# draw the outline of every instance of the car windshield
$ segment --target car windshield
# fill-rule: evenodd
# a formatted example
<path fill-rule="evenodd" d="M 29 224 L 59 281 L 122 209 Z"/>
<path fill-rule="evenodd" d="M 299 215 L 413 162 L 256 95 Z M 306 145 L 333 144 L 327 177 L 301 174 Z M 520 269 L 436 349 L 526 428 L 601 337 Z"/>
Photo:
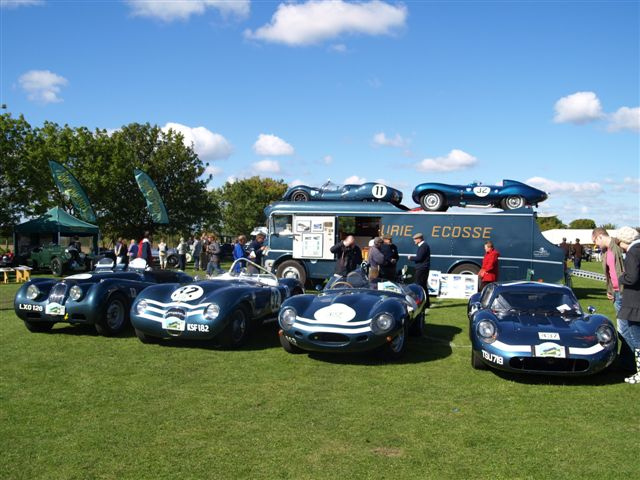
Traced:
<path fill-rule="evenodd" d="M 399 294 L 403 294 L 406 293 L 404 287 L 400 284 L 393 282 L 380 279 L 369 280 L 364 271 L 358 269 L 344 276 L 336 275 L 330 278 L 323 291 L 343 289 L 366 289 L 381 290 Z"/>
<path fill-rule="evenodd" d="M 577 300 L 574 296 L 564 292 L 501 292 L 493 301 L 490 308 L 497 313 L 520 314 L 573 315 L 582 315 L 580 306 Z"/>
<path fill-rule="evenodd" d="M 336 191 L 341 190 L 343 186 L 339 184 L 336 184 L 330 181 L 327 181 L 326 183 L 322 185 L 321 189 L 324 191 Z"/>

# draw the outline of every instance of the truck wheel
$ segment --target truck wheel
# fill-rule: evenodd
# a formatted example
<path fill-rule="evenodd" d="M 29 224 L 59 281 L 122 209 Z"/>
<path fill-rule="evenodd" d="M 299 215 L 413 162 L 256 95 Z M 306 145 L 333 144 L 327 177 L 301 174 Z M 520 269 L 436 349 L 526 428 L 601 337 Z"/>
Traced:
<path fill-rule="evenodd" d="M 121 332 L 125 327 L 129 319 L 129 311 L 126 299 L 120 294 L 116 293 L 110 297 L 106 305 L 103 316 L 95 323 L 95 327 L 98 333 L 103 336 L 112 336 Z"/>
<path fill-rule="evenodd" d="M 424 324 L 425 316 L 423 311 L 417 318 L 416 317 L 413 323 L 409 329 L 409 335 L 416 337 L 422 337 L 424 333 Z"/>
<path fill-rule="evenodd" d="M 428 211 L 443 211 L 447 209 L 443 195 L 437 192 L 428 192 L 420 198 L 420 203 L 423 210 Z"/>
<path fill-rule="evenodd" d="M 137 338 L 143 343 L 145 344 L 149 344 L 158 343 L 159 339 L 156 337 L 152 337 L 137 329 L 135 329 L 135 333 Z"/>
<path fill-rule="evenodd" d="M 296 202 L 305 202 L 309 200 L 309 195 L 306 191 L 302 190 L 295 190 L 291 195 L 291 201 Z"/>
<path fill-rule="evenodd" d="M 472 349 L 471 352 L 471 365 L 473 369 L 480 370 L 486 370 L 487 368 L 486 364 L 484 363 Z"/>
<path fill-rule="evenodd" d="M 292 260 L 288 260 L 283 262 L 277 267 L 276 276 L 279 278 L 293 278 L 298 279 L 304 286 L 306 282 L 306 273 L 303 267 L 299 262 Z"/>
<path fill-rule="evenodd" d="M 48 332 L 53 328 L 54 323 L 50 322 L 32 322 L 24 319 L 24 324 L 29 331 L 33 333 L 39 333 Z"/>
<path fill-rule="evenodd" d="M 281 345 L 286 352 L 292 354 L 298 354 L 303 352 L 303 350 L 289 342 L 285 337 L 283 333 L 279 335 L 279 340 Z"/>
<path fill-rule="evenodd" d="M 509 196 L 502 201 L 502 206 L 504 210 L 512 210 L 521 208 L 525 206 L 525 199 L 521 196 Z"/>
<path fill-rule="evenodd" d="M 407 341 L 406 328 L 403 328 L 399 334 L 389 342 L 386 343 L 378 349 L 377 354 L 382 360 L 389 361 L 398 360 L 405 354 L 407 346 Z"/>
<path fill-rule="evenodd" d="M 50 265 L 51 271 L 54 276 L 62 276 L 63 272 L 63 264 L 60 258 L 56 257 L 51 260 L 51 264 Z"/>
<path fill-rule="evenodd" d="M 219 335 L 218 340 L 223 348 L 228 349 L 233 349 L 239 347 L 246 342 L 251 332 L 251 320 L 246 309 L 242 307 L 237 307 L 230 315 L 229 323 Z"/>
<path fill-rule="evenodd" d="M 480 267 L 475 264 L 471 263 L 464 263 L 459 265 L 458 265 L 453 269 L 451 270 L 450 274 L 472 274 L 476 275 L 479 273 Z"/>

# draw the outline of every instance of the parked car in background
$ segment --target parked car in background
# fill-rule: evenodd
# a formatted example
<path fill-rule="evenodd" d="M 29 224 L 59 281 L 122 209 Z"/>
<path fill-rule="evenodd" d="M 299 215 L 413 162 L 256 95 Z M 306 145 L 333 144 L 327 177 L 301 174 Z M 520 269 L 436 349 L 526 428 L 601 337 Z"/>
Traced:
<path fill-rule="evenodd" d="M 474 182 L 467 185 L 454 185 L 438 183 L 423 183 L 416 186 L 412 195 L 413 200 L 417 203 L 426 211 L 445 211 L 451 206 L 481 206 L 501 208 L 505 210 L 512 210 L 532 205 L 536 206 L 541 202 L 547 199 L 548 195 L 544 192 L 521 182 L 504 179 L 502 185 L 485 185 L 479 182 Z"/>
<path fill-rule="evenodd" d="M 129 320 L 129 309 L 134 298 L 148 286 L 158 283 L 184 283 L 192 281 L 192 277 L 178 271 L 148 269 L 145 259 L 134 259 L 125 269 L 124 265 L 116 266 L 111 259 L 104 258 L 97 265 L 95 270 L 89 273 L 74 274 L 62 280 L 47 278 L 35 278 L 24 284 L 17 292 L 14 301 L 14 308 L 17 316 L 23 320 L 27 329 L 33 332 L 48 332 L 56 323 L 85 324 L 93 324 L 100 335 L 108 336 L 121 332 L 127 325 Z"/>
<path fill-rule="evenodd" d="M 93 255 L 82 253 L 72 246 L 66 247 L 55 244 L 50 244 L 46 246 L 35 247 L 25 253 L 21 259 L 29 266 L 36 270 L 49 270 L 54 276 L 61 276 L 69 272 L 81 272 L 91 270 L 93 266 Z"/>
<path fill-rule="evenodd" d="M 565 286 L 533 282 L 517 282 L 504 284 L 490 284 L 469 299 L 468 306 L 469 331 L 472 346 L 471 357 L 472 367 L 476 369 L 492 368 L 510 372 L 558 375 L 586 375 L 596 373 L 609 366 L 616 357 L 618 343 L 615 327 L 607 317 L 595 314 L 595 310 L 591 306 L 585 313 L 571 289 Z"/>
<path fill-rule="evenodd" d="M 327 182 L 319 188 L 303 185 L 299 185 L 289 188 L 281 198 L 285 201 L 308 201 L 313 200 L 336 201 L 384 201 L 396 204 L 400 204 L 403 196 L 402 192 L 382 184 L 372 182 L 361 184 L 351 184 L 341 185 Z"/>

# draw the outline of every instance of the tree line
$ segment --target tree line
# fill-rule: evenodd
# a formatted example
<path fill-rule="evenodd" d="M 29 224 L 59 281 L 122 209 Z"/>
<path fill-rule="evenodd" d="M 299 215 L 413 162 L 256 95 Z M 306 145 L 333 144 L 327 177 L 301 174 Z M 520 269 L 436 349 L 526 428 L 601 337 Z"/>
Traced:
<path fill-rule="evenodd" d="M 564 224 L 557 216 L 550 216 L 548 217 L 537 217 L 537 222 L 541 231 L 553 229 L 592 229 L 596 228 L 596 224 L 594 220 L 590 219 L 577 219 L 570 222 L 569 225 Z M 599 226 L 608 230 L 616 228 L 616 225 L 611 223 L 607 223 Z"/>
<path fill-rule="evenodd" d="M 283 180 L 255 177 L 226 183 L 219 188 L 210 190 L 207 186 L 211 176 L 205 174 L 208 164 L 200 159 L 192 147 L 184 144 L 182 135 L 171 130 L 164 132 L 158 125 L 131 123 L 113 132 L 102 129 L 91 130 L 85 127 L 72 127 L 47 121 L 40 127 L 32 127 L 21 114 L 17 119 L 9 113 L 0 115 L 0 235 L 10 235 L 14 226 L 22 221 L 40 216 L 53 206 L 61 206 L 73 214 L 73 207 L 55 186 L 48 164 L 49 160 L 55 160 L 69 169 L 83 186 L 93 206 L 103 238 L 113 239 L 117 237 L 138 238 L 146 229 L 156 234 L 181 235 L 204 231 L 225 235 L 245 234 L 265 222 L 263 211 L 268 204 L 282 196 L 288 186 Z M 165 203 L 170 221 L 169 225 L 157 226 L 153 224 L 133 174 L 135 167 L 145 171 L 154 181 Z"/>

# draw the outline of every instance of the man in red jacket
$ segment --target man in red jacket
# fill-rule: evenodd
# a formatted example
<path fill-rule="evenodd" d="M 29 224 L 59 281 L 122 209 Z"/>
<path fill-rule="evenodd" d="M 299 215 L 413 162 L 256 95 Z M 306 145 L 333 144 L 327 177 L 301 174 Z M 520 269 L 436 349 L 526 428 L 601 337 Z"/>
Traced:
<path fill-rule="evenodd" d="M 498 280 L 498 266 L 499 252 L 494 249 L 494 245 L 491 241 L 487 241 L 484 246 L 485 252 L 481 269 L 478 274 L 481 280 L 480 289 L 481 290 L 488 284 Z"/>

